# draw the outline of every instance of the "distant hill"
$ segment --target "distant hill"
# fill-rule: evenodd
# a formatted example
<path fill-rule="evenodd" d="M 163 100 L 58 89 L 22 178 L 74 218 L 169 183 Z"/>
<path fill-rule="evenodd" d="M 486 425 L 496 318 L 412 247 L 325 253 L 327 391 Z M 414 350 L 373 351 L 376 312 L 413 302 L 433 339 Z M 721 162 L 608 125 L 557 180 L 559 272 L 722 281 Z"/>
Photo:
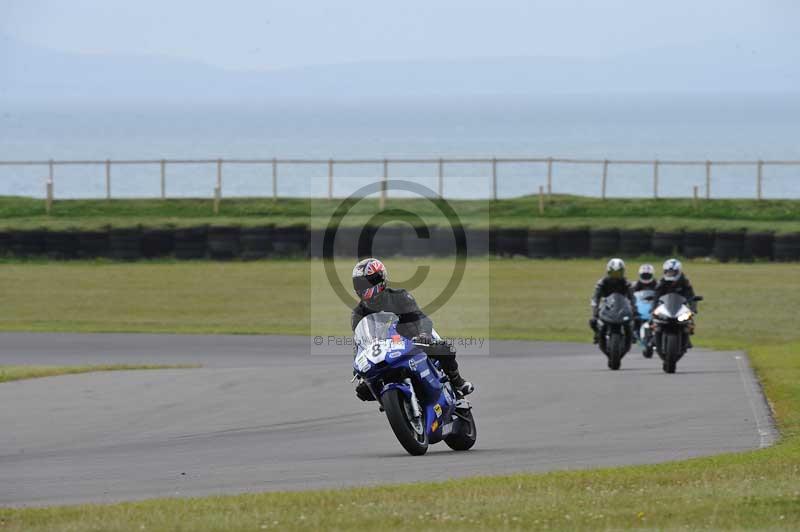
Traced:
<path fill-rule="evenodd" d="M 591 61 L 572 58 L 497 58 L 455 61 L 360 63 L 267 71 L 232 71 L 194 62 L 156 56 L 106 55 L 73 54 L 40 48 L 0 35 L 0 104 L 81 102 L 104 103 L 208 103 L 342 100 L 347 101 L 500 95 L 637 92 L 797 92 L 800 87 L 800 69 L 795 61 L 780 50 L 769 52 L 710 46 L 700 49 L 666 49 L 649 51 L 618 58 Z"/>

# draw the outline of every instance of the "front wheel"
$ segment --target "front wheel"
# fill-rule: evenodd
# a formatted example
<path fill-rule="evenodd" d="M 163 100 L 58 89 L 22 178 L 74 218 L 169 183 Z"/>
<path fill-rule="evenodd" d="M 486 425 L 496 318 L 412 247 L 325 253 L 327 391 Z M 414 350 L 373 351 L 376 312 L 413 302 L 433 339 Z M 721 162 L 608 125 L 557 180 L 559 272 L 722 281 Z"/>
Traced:
<path fill-rule="evenodd" d="M 477 431 L 474 419 L 470 408 L 467 410 L 457 410 L 455 415 L 459 418 L 454 422 L 453 431 L 444 440 L 447 445 L 452 449 L 458 451 L 465 451 L 470 449 L 475 444 L 477 436 Z"/>
<path fill-rule="evenodd" d="M 680 346 L 680 337 L 676 334 L 666 334 L 664 337 L 664 354 L 663 371 L 670 374 L 675 373 L 677 361 L 681 357 Z"/>
<path fill-rule="evenodd" d="M 407 396 L 397 389 L 390 389 L 383 395 L 382 402 L 390 425 L 399 442 L 408 453 L 415 456 L 424 455 L 428 448 L 428 440 L 424 413 L 418 418 L 414 418 L 410 401 Z"/>
<path fill-rule="evenodd" d="M 609 338 L 608 343 L 608 365 L 609 369 L 614 370 L 620 369 L 622 356 L 624 355 L 624 340 L 622 335 L 618 333 L 612 333 Z"/>

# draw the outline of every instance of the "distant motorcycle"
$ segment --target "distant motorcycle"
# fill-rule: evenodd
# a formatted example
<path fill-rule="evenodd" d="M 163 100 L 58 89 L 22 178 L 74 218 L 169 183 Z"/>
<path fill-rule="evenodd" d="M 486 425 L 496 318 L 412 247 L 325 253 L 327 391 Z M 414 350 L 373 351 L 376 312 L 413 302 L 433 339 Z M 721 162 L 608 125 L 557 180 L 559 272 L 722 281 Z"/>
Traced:
<path fill-rule="evenodd" d="M 655 299 L 655 290 L 640 290 L 633 293 L 636 300 L 637 307 L 637 311 L 642 320 L 642 324 L 639 328 L 639 330 L 635 332 L 637 340 L 642 349 L 642 353 L 645 358 L 652 358 L 653 354 L 652 332 L 650 324 L 652 304 Z"/>
<path fill-rule="evenodd" d="M 679 294 L 671 293 L 660 297 L 652 317 L 652 325 L 653 341 L 656 351 L 663 362 L 663 371 L 670 374 L 675 373 L 677 363 L 688 350 L 690 336 L 694 329 L 694 314 L 690 307 L 690 303 L 704 300 L 702 296 L 696 296 L 691 302 Z"/>
<path fill-rule="evenodd" d="M 378 312 L 364 317 L 356 327 L 355 336 L 357 351 L 353 364 L 355 377 L 363 379 L 385 413 L 391 428 L 401 445 L 410 455 L 422 455 L 426 453 L 429 445 L 443 440 L 453 450 L 464 451 L 469 449 L 476 443 L 476 427 L 469 402 L 453 389 L 446 375 L 440 370 L 437 362 L 427 356 L 425 348 L 430 347 L 399 335 L 396 329 L 399 319 L 396 314 L 385 312 Z"/>
<path fill-rule="evenodd" d="M 633 323 L 634 319 L 633 312 L 628 298 L 621 294 L 615 292 L 604 299 L 599 310 L 597 323 L 599 338 L 599 346 L 602 352 L 607 356 L 609 369 L 616 370 L 620 369 L 622 359 L 630 349 L 634 338 L 633 331 Z"/>

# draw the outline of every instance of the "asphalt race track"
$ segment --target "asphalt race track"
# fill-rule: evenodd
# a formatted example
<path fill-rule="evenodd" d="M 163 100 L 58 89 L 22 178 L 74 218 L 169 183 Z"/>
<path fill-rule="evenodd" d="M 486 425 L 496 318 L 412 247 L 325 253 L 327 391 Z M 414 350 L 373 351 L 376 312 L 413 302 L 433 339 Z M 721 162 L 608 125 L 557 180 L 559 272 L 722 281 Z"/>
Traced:
<path fill-rule="evenodd" d="M 693 350 L 679 363 L 677 375 L 663 374 L 658 360 L 644 360 L 638 352 L 628 354 L 619 372 L 607 371 L 604 358 L 592 345 L 493 341 L 490 356 L 460 356 L 463 373 L 478 386 L 472 400 L 478 428 L 478 442 L 471 452 L 457 453 L 438 443 L 423 457 L 409 457 L 400 446 L 374 403 L 361 403 L 352 392 L 349 348 L 342 348 L 328 356 L 310 355 L 310 337 L 29 334 L 0 334 L 0 364 L 200 363 L 200 369 L 113 372 L 54 377 L 0 384 L 0 505 L 12 506 L 61 504 L 273 490 L 292 490 L 444 479 L 450 477 L 658 462 L 770 445 L 775 435 L 766 404 L 743 353 Z"/>

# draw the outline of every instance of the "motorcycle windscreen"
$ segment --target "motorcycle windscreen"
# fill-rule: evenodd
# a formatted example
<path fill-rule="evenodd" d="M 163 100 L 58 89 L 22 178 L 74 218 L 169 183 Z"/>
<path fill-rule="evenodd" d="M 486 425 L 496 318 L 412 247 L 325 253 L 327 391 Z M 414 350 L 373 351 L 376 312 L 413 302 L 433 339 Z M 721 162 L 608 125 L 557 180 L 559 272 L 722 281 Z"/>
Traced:
<path fill-rule="evenodd" d="M 627 298 L 623 294 L 614 293 L 605 298 L 600 314 L 602 319 L 612 321 L 621 321 L 623 317 L 630 316 L 632 312 L 630 307 L 630 303 Z"/>
<path fill-rule="evenodd" d="M 389 330 L 399 322 L 398 316 L 392 313 L 386 312 L 378 312 L 364 317 L 358 324 L 354 332 L 355 341 L 358 346 L 367 346 L 377 339 L 382 340 L 389 337 Z"/>
<path fill-rule="evenodd" d="M 662 296 L 659 300 L 659 304 L 664 306 L 668 314 L 672 317 L 677 316 L 680 311 L 682 306 L 687 302 L 686 298 L 678 294 L 672 293 Z"/>

